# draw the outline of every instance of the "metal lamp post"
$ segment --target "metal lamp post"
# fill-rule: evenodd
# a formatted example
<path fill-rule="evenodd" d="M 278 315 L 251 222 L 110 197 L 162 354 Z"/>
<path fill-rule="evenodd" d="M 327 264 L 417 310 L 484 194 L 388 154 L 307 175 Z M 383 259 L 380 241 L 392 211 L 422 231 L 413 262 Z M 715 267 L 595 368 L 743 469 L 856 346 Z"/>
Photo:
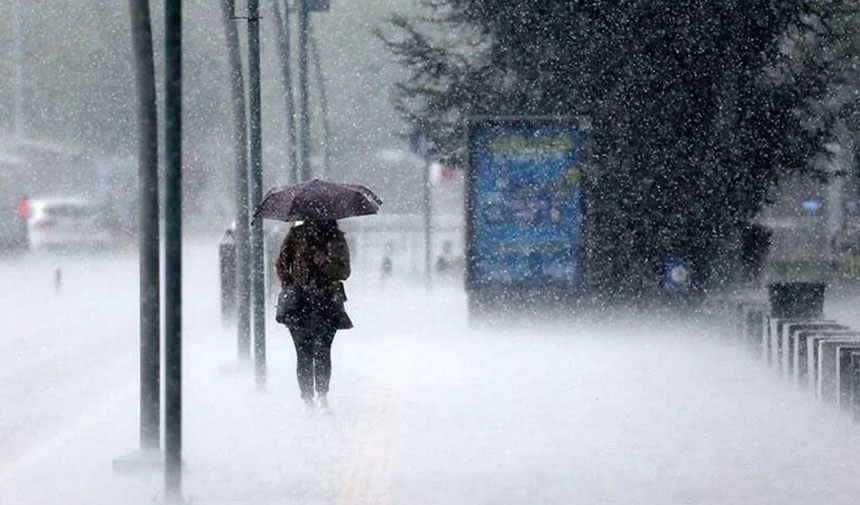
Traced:
<path fill-rule="evenodd" d="M 181 501 L 182 487 L 181 458 L 182 436 L 182 241 L 182 68 L 182 0 L 165 0 L 165 205 L 165 485 L 168 501 Z"/>
<path fill-rule="evenodd" d="M 257 209 L 262 202 L 262 144 L 261 111 L 259 0 L 248 0 L 248 39 L 250 147 L 250 209 Z M 251 272 L 255 369 L 255 381 L 258 389 L 264 389 L 266 382 L 265 302 L 263 233 L 262 218 L 253 218 L 251 222 Z"/>
<path fill-rule="evenodd" d="M 130 0 L 129 5 L 135 64 L 138 113 L 139 259 L 139 328 L 140 376 L 139 417 L 140 449 L 115 459 L 112 465 L 116 471 L 125 472 L 160 466 L 164 461 L 160 450 L 160 381 L 161 367 L 160 344 L 160 286 L 158 178 L 158 136 L 156 90 L 150 10 L 149 0 Z"/>
<path fill-rule="evenodd" d="M 297 0 L 298 22 L 298 77 L 299 107 L 299 164 L 301 181 L 309 181 L 312 176 L 310 163 L 311 147 L 311 134 L 309 104 L 308 70 L 310 23 L 310 12 L 328 11 L 329 7 L 329 0 Z"/>

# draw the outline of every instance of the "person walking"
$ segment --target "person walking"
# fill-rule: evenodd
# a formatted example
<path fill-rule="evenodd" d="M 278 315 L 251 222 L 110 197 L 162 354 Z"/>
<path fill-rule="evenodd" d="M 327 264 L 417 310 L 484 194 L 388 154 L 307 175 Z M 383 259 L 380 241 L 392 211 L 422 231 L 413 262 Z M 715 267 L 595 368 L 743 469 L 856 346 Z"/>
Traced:
<path fill-rule="evenodd" d="M 352 328 L 352 323 L 344 308 L 346 297 L 343 283 L 350 275 L 350 265 L 349 250 L 344 235 L 333 218 L 320 220 L 307 220 L 289 230 L 282 243 L 275 267 L 282 286 L 282 292 L 289 288 L 295 295 L 295 300 L 287 317 L 280 317 L 278 322 L 286 325 L 290 332 L 295 346 L 297 359 L 297 377 L 301 396 L 307 409 L 316 406 L 328 410 L 327 394 L 329 390 L 331 371 L 331 347 L 337 330 Z"/>

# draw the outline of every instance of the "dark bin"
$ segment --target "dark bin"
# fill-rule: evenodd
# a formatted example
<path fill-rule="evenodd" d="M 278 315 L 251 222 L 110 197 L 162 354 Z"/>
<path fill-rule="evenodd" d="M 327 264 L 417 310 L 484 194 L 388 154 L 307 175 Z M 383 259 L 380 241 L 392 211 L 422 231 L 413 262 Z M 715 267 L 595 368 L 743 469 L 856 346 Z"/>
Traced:
<path fill-rule="evenodd" d="M 227 327 L 235 321 L 237 313 L 236 259 L 236 245 L 234 235 L 232 229 L 227 229 L 224 234 L 219 244 L 220 293 L 222 324 Z"/>
<path fill-rule="evenodd" d="M 776 283 L 768 285 L 771 316 L 777 319 L 819 319 L 823 317 L 823 311 L 826 285 L 822 282 L 793 282 L 789 283 Z"/>

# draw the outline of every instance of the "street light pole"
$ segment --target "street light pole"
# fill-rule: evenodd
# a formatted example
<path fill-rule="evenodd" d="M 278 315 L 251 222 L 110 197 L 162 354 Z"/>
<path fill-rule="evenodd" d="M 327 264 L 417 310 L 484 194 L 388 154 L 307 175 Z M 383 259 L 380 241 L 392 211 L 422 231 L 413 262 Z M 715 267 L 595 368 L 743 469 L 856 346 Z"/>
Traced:
<path fill-rule="evenodd" d="M 317 77 L 317 81 L 319 88 L 319 95 L 322 120 L 324 160 L 323 169 L 323 177 L 328 178 L 331 174 L 331 150 L 330 146 L 331 138 L 331 131 L 329 117 L 329 106 L 327 96 L 327 88 L 325 76 L 322 66 L 320 51 L 318 42 L 313 30 L 313 26 L 309 25 L 308 29 L 311 47 L 310 48 Z"/>
<path fill-rule="evenodd" d="M 291 69 L 291 44 L 290 15 L 289 0 L 285 1 L 283 16 L 281 14 L 279 0 L 272 0 L 273 22 L 276 29 L 281 68 L 281 78 L 285 101 L 287 134 L 288 142 L 288 169 L 290 176 L 289 180 L 293 183 L 297 183 L 299 179 L 299 170 L 297 164 L 297 142 L 295 112 L 295 103 L 293 93 L 293 81 Z"/>
<path fill-rule="evenodd" d="M 415 129 L 411 135 L 410 142 L 412 151 L 420 157 L 422 161 L 421 169 L 423 170 L 422 185 L 422 205 L 424 240 L 424 268 L 426 287 L 429 290 L 432 286 L 431 255 L 432 245 L 431 241 L 432 237 L 432 189 L 430 175 L 430 171 L 432 164 L 431 150 L 429 146 L 426 136 L 420 129 Z"/>
<path fill-rule="evenodd" d="M 299 160 L 301 181 L 309 181 L 311 177 L 310 155 L 311 151 L 311 139 L 309 105 L 308 72 L 308 45 L 310 14 L 308 0 L 297 0 L 298 14 L 298 70 L 299 92 L 299 141 L 300 149 Z"/>
<path fill-rule="evenodd" d="M 235 7 L 234 0 L 221 0 L 222 14 L 229 62 L 235 160 L 234 185 L 236 212 L 235 239 L 236 246 L 237 332 L 237 351 L 240 364 L 250 359 L 250 258 L 249 235 L 248 147 L 247 117 L 244 78 L 238 31 L 235 24 Z"/>
<path fill-rule="evenodd" d="M 182 0 L 165 0 L 165 18 L 164 22 L 165 38 L 165 193 L 165 453 L 165 485 L 167 498 L 172 502 L 181 501 L 182 487 L 181 460 L 182 434 L 182 220 L 181 212 L 182 198 Z"/>
<path fill-rule="evenodd" d="M 16 137 L 20 137 L 23 132 L 23 105 L 24 87 L 23 64 L 23 28 L 21 14 L 21 0 L 15 0 L 12 9 L 13 64 L 14 68 L 13 99 L 13 133 Z"/>
<path fill-rule="evenodd" d="M 428 290 L 432 287 L 432 265 L 431 256 L 432 244 L 431 240 L 432 218 L 432 189 L 430 175 L 431 162 L 429 157 L 425 157 L 424 163 L 423 192 L 423 206 L 425 254 L 425 278 L 426 286 Z"/>
<path fill-rule="evenodd" d="M 158 449 L 160 444 L 160 290 L 158 176 L 158 139 L 156 89 L 150 9 L 149 0 L 131 0 L 130 7 L 133 49 L 134 48 L 138 102 L 138 146 L 139 223 L 140 345 L 140 444 L 142 450 Z"/>
<path fill-rule="evenodd" d="M 248 10 L 249 92 L 251 180 L 250 209 L 257 209 L 262 202 L 262 144 L 261 109 L 259 0 L 248 0 L 247 6 Z M 264 389 L 266 382 L 265 298 L 263 234 L 262 218 L 252 218 L 251 228 L 252 264 L 252 280 L 254 335 L 255 378 L 257 389 Z"/>

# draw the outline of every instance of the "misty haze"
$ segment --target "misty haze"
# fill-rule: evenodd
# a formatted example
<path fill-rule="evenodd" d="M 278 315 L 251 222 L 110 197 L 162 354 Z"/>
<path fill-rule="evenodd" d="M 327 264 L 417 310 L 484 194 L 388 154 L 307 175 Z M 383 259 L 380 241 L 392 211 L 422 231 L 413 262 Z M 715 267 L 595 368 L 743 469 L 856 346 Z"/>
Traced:
<path fill-rule="evenodd" d="M 860 4 L 846 0 L 660 0 L 629 2 L 602 0 L 77 0 L 0 0 L 0 363 L 0 505 L 199 503 L 226 504 L 855 504 L 860 490 L 860 143 Z"/>

